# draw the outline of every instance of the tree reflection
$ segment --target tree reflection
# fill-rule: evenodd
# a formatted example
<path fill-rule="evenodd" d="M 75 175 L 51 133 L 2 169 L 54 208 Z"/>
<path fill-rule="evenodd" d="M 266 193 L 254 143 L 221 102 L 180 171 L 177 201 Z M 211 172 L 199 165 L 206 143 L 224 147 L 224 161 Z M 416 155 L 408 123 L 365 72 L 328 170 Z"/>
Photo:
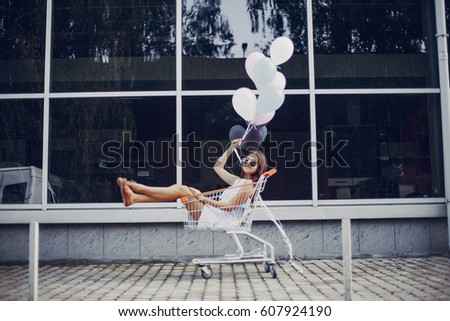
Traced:
<path fill-rule="evenodd" d="M 12 93 L 19 92 L 29 92 L 34 93 L 43 91 L 44 62 L 45 10 L 45 1 L 3 1 L 0 7 L 0 92 Z"/>
<path fill-rule="evenodd" d="M 376 2 L 366 3 L 357 1 L 341 0 L 332 0 L 322 1 L 316 0 L 313 8 L 314 12 L 314 44 L 316 53 L 423 53 L 427 51 L 426 44 L 427 37 L 424 31 L 422 5 L 421 0 L 411 1 L 400 0 L 380 3 Z"/>
<path fill-rule="evenodd" d="M 152 1 L 151 5 L 145 0 L 122 1 L 114 0 L 93 1 L 89 0 L 62 0 L 55 3 L 56 27 L 54 33 L 54 48 L 53 53 L 54 57 L 73 59 L 85 57 L 89 57 L 96 62 L 109 63 L 111 57 L 143 57 L 145 61 L 153 61 L 162 56 L 173 56 L 175 52 L 175 13 L 173 1 Z"/>
<path fill-rule="evenodd" d="M 164 89 L 174 83 L 175 74 L 174 59 L 166 58 L 175 56 L 175 5 L 174 0 L 162 0 L 149 2 L 144 0 L 131 0 L 127 1 L 111 0 L 96 1 L 88 0 L 63 0 L 55 2 L 54 15 L 53 50 L 53 90 L 61 91 L 149 90 L 153 85 L 153 90 Z"/>
<path fill-rule="evenodd" d="M 183 17 L 183 54 L 187 56 L 220 57 L 228 57 L 231 48 L 235 45 L 233 35 L 230 30 L 228 19 L 221 14 L 221 0 L 199 0 L 194 2 L 189 9 L 184 4 Z"/>
<path fill-rule="evenodd" d="M 233 46 L 241 45 L 245 56 L 247 49 L 256 48 L 268 55 L 268 51 L 273 40 L 281 35 L 289 35 L 296 45 L 296 53 L 307 53 L 306 36 L 306 1 L 302 0 L 293 1 L 271 0 L 249 0 L 228 4 L 235 10 L 239 11 L 239 3 L 245 4 L 248 15 L 250 30 L 242 30 L 247 25 L 235 18 L 233 26 L 229 23 L 231 18 L 222 13 L 221 9 L 224 5 L 224 1 L 216 0 L 198 0 L 189 2 L 184 0 L 183 23 L 183 53 L 187 56 L 196 56 L 220 58 L 233 57 L 231 50 Z M 245 34 L 248 32 L 253 35 L 247 40 L 241 44 L 234 43 L 235 33 L 241 33 Z"/>
<path fill-rule="evenodd" d="M 114 80 L 123 77 L 124 70 L 132 70 L 130 57 L 139 57 L 146 62 L 156 61 L 162 57 L 175 55 L 175 2 L 171 0 L 146 1 L 142 0 L 121 1 L 117 0 L 58 0 L 54 5 L 53 58 L 70 60 L 88 58 L 97 63 L 110 64 L 109 72 L 114 71 Z M 386 3 L 371 2 L 367 3 L 345 0 L 315 0 L 313 8 L 315 53 L 375 53 L 384 52 L 417 53 L 426 52 L 426 38 L 423 30 L 421 0 L 407 1 L 399 0 Z M 183 4 L 183 55 L 221 58 L 230 57 L 231 48 L 235 45 L 235 33 L 243 32 L 241 25 L 231 26 L 229 18 L 222 13 L 223 0 L 197 0 L 189 2 L 185 0 Z M 258 36 L 248 40 L 243 46 L 251 48 L 255 45 L 267 54 L 272 40 L 283 35 L 290 37 L 295 44 L 296 53 L 307 53 L 306 32 L 306 0 L 247 0 L 242 2 L 246 7 L 250 24 L 251 33 Z M 2 59 L 16 59 L 25 60 L 42 59 L 44 53 L 45 1 L 10 1 L 0 6 L 0 44 L 3 49 L 0 55 Z M 34 69 L 30 74 L 42 75 L 43 71 Z M 43 67 L 38 64 L 30 64 L 29 68 Z M 8 73 L 13 77 L 14 71 Z"/>
<path fill-rule="evenodd" d="M 356 1 L 330 0 L 315 0 L 313 5 L 314 37 L 315 53 L 423 53 L 427 51 L 427 31 L 423 22 L 423 11 L 421 1 L 406 1 L 400 0 L 384 3 L 375 2 L 365 3 Z M 245 46 L 258 48 L 267 55 L 271 42 L 276 38 L 283 35 L 290 37 L 295 44 L 295 53 L 304 55 L 307 51 L 307 27 L 306 0 L 247 0 L 246 3 L 251 32 L 254 36 Z M 185 11 L 183 25 L 184 54 L 190 56 L 199 56 L 223 58 L 229 56 L 229 51 L 232 46 L 233 32 L 242 32 L 241 25 L 230 25 L 220 13 L 221 1 L 212 1 L 201 0 L 193 2 L 191 7 Z M 219 50 L 226 43 L 226 50 Z M 221 39 L 220 45 L 216 39 Z"/>
<path fill-rule="evenodd" d="M 247 0 L 247 9 L 251 23 L 251 33 L 262 33 L 263 39 L 258 45 L 264 53 L 268 55 L 270 46 L 273 40 L 281 36 L 289 36 L 295 45 L 295 53 L 303 54 L 307 53 L 307 29 L 306 0 Z"/>

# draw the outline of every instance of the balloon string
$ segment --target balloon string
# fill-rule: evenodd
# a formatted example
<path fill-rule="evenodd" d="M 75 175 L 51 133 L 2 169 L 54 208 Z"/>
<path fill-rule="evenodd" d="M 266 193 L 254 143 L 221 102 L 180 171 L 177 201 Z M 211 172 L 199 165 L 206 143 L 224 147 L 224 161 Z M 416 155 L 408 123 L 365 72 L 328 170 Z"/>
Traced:
<path fill-rule="evenodd" d="M 249 133 L 252 126 L 255 127 L 256 127 L 255 125 L 251 124 L 251 123 L 250 121 L 245 132 L 242 138 L 242 140 L 245 140 L 246 137 L 248 133 Z"/>
<path fill-rule="evenodd" d="M 238 149 L 234 149 L 234 151 L 240 163 L 242 163 L 242 160 L 240 156 L 238 151 L 236 150 Z"/>

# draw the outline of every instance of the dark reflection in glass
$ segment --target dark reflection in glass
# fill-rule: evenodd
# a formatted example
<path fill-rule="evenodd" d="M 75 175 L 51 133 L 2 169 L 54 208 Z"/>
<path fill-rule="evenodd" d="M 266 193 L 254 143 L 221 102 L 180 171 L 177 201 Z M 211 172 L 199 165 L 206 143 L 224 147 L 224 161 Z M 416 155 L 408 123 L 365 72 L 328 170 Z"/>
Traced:
<path fill-rule="evenodd" d="M 439 127 L 440 121 L 439 100 L 437 95 L 421 95 L 334 95 L 317 97 L 317 119 L 319 148 L 318 161 L 319 199 L 349 199 L 428 197 L 440 197 L 444 196 L 442 170 L 442 146 Z"/>
<path fill-rule="evenodd" d="M 126 98 L 116 99 L 112 98 L 90 99 L 59 99 L 51 101 L 50 172 L 60 178 L 62 183 L 60 202 L 65 203 L 108 202 L 120 201 L 120 194 L 115 182 L 117 175 L 148 185 L 163 186 L 174 184 L 176 180 L 174 139 L 175 131 L 175 98 L 159 97 L 157 98 Z"/>
<path fill-rule="evenodd" d="M 276 167 L 279 172 L 270 179 L 263 196 L 265 200 L 280 200 L 311 199 L 311 164 L 308 157 L 310 132 L 308 98 L 307 96 L 287 96 L 283 105 L 276 113 L 275 117 L 266 125 L 268 134 L 260 147 L 268 159 L 269 167 Z M 222 154 L 229 143 L 229 133 L 231 128 L 236 125 L 247 126 L 245 121 L 237 115 L 232 106 L 230 96 L 220 96 L 216 97 L 184 97 L 183 102 L 183 167 L 183 183 L 197 188 L 203 191 L 224 187 L 227 185 L 215 174 L 213 167 L 216 161 Z M 230 170 L 237 175 L 240 175 L 239 158 L 234 154 L 228 164 Z"/>
<path fill-rule="evenodd" d="M 175 90 L 175 0 L 146 1 L 134 0 L 128 1 L 106 0 L 94 6 L 84 0 L 62 0 L 54 2 L 53 54 L 52 67 L 52 91 L 108 91 L 119 90 L 123 91 L 140 90 Z"/>
<path fill-rule="evenodd" d="M 34 203 L 41 203 L 42 199 L 41 187 L 42 169 L 42 129 L 43 109 L 41 100 L 0 100 L 0 204 L 23 203 L 29 204 Z"/>
<path fill-rule="evenodd" d="M 255 88 L 253 83 L 249 78 L 245 69 L 245 58 L 252 52 L 257 51 L 269 56 L 269 47 L 277 37 L 286 36 L 293 41 L 295 49 L 293 57 L 281 67 L 288 79 L 287 88 L 306 88 L 308 84 L 307 48 L 306 13 L 306 1 L 267 0 L 259 1 L 212 1 L 202 0 L 194 1 L 184 0 L 183 15 L 183 89 L 193 90 L 198 89 L 236 89 L 240 87 Z"/>
<path fill-rule="evenodd" d="M 3 1 L 0 6 L 0 93 L 37 93 L 43 91 L 44 68 L 45 36 L 46 6 L 46 1 Z"/>
<path fill-rule="evenodd" d="M 396 0 L 387 2 L 373 1 L 369 3 L 345 0 L 315 0 L 313 8 L 314 16 L 314 41 L 316 76 L 316 84 L 317 88 L 370 87 L 436 87 L 438 77 L 435 60 L 436 53 L 435 44 L 435 25 L 427 22 L 432 21 L 433 2 L 418 0 Z"/>

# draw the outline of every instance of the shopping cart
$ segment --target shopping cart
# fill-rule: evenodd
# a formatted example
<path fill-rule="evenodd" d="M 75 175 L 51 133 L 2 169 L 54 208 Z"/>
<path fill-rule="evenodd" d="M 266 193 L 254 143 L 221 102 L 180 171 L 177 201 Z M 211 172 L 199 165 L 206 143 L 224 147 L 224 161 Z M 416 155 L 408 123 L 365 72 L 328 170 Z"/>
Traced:
<path fill-rule="evenodd" d="M 261 262 L 266 273 L 270 272 L 273 278 L 277 277 L 275 262 L 274 248 L 270 243 L 258 237 L 251 233 L 251 228 L 254 209 L 258 202 L 262 202 L 260 194 L 264 189 L 268 178 L 276 173 L 276 169 L 272 169 L 263 173 L 257 182 L 244 185 L 231 187 L 207 192 L 195 196 L 187 197 L 182 197 L 181 200 L 186 210 L 186 219 L 184 225 L 185 229 L 202 230 L 223 231 L 229 235 L 232 239 L 237 248 L 237 252 L 233 254 L 227 254 L 223 256 L 206 257 L 193 259 L 192 262 L 200 267 L 202 276 L 208 280 L 213 274 L 210 264 Z M 262 245 L 262 249 L 259 248 L 251 251 L 245 251 L 238 235 L 244 235 Z M 226 202 L 232 198 L 240 201 L 234 202 L 234 206 L 212 206 L 201 202 L 205 197 L 220 202 Z"/>

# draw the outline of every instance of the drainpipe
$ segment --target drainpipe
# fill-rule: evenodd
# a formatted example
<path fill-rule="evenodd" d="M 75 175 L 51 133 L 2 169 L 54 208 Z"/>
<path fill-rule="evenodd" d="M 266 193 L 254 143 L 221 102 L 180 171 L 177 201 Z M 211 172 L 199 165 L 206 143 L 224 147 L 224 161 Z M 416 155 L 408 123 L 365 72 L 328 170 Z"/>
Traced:
<path fill-rule="evenodd" d="M 445 0 L 435 0 L 436 28 L 437 46 L 439 69 L 440 93 L 441 107 L 443 144 L 444 162 L 444 174 L 445 194 L 448 225 L 448 252 L 450 255 L 450 109 L 450 85 L 448 67 L 448 62 L 447 39 L 448 35 L 446 32 Z"/>

